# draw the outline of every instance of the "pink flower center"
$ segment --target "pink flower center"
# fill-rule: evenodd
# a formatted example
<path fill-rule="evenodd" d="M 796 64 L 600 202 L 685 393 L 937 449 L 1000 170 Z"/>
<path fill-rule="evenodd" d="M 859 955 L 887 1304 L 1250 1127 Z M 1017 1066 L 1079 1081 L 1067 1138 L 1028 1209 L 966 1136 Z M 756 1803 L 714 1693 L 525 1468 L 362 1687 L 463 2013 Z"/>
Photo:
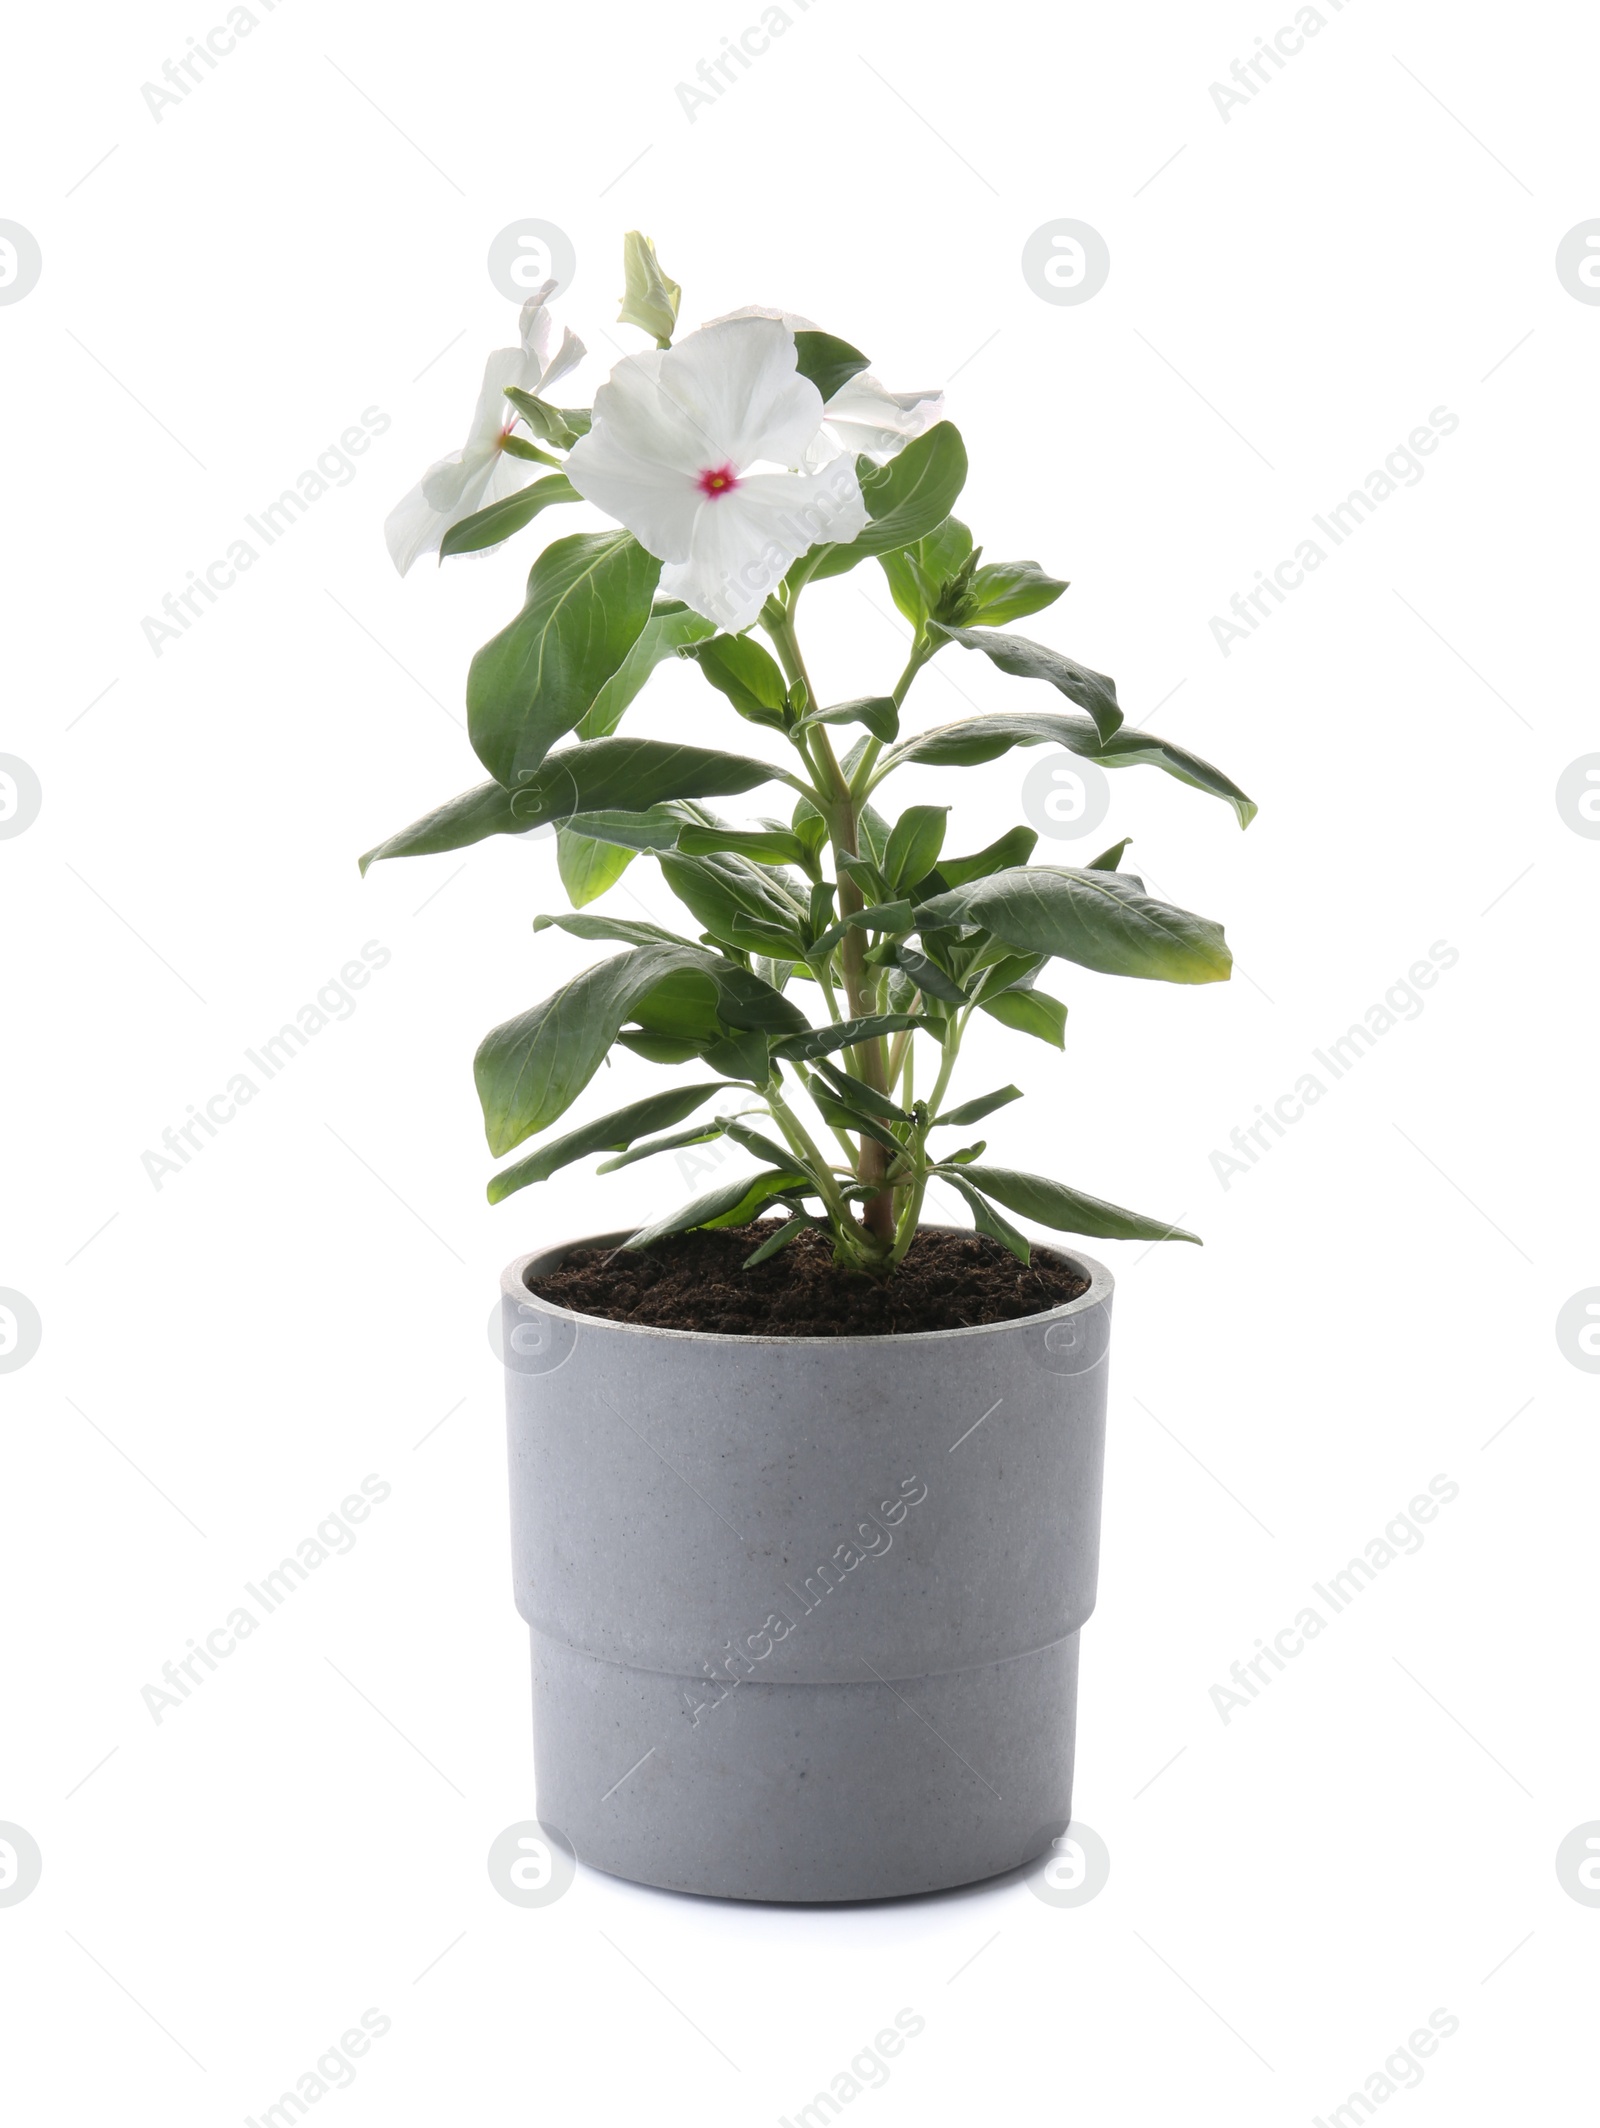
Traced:
<path fill-rule="evenodd" d="M 702 470 L 698 477 L 698 485 L 701 492 L 709 498 L 714 498 L 729 492 L 739 485 L 737 469 L 729 462 L 719 466 Z"/>

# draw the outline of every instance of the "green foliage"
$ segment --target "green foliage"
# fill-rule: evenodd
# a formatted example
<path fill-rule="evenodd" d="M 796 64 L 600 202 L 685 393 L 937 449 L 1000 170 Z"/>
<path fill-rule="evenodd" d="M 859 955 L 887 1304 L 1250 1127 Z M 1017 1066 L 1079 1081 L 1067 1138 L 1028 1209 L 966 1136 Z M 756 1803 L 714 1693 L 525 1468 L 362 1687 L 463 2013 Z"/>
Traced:
<path fill-rule="evenodd" d="M 652 335 L 661 349 L 670 346 L 682 293 L 680 286 L 665 275 L 658 262 L 652 239 L 634 230 L 624 240 L 625 291 L 617 322 L 634 325 Z"/>
<path fill-rule="evenodd" d="M 540 1150 L 496 1175 L 489 1184 L 489 1199 L 492 1204 L 535 1182 L 544 1180 L 562 1167 L 597 1152 L 627 1147 L 646 1133 L 680 1121 L 712 1095 L 726 1090 L 721 1082 L 713 1081 L 681 1087 L 638 1101 L 554 1140 L 547 1140 Z"/>
<path fill-rule="evenodd" d="M 477 653 L 468 672 L 467 697 L 469 735 L 478 758 L 499 783 L 515 788 L 533 774 L 557 740 L 575 728 L 592 706 L 601 687 L 614 674 L 648 621 L 660 566 L 628 532 L 572 535 L 548 546 L 532 566 L 522 613 Z"/>
<path fill-rule="evenodd" d="M 1044 1177 L 986 1162 L 983 1141 L 938 1153 L 929 1135 L 978 1123 L 1023 1098 L 1014 1084 L 960 1102 L 949 1091 L 972 1015 L 1065 1053 L 1069 1005 L 1036 986 L 1048 963 L 1186 987 L 1228 979 L 1232 959 L 1220 925 L 1152 894 L 1124 865 L 1126 833 L 1082 867 L 1035 862 L 1037 835 L 1019 824 L 968 855 L 946 855 L 950 816 L 966 784 L 948 777 L 942 802 L 878 810 L 899 769 L 972 770 L 1034 745 L 1057 746 L 1106 768 L 1147 766 L 1226 803 L 1245 827 L 1257 809 L 1236 783 L 1197 755 L 1125 722 L 1111 678 L 1005 628 L 1056 603 L 1068 586 L 1035 561 L 989 562 L 953 510 L 968 472 L 959 432 L 941 421 L 881 465 L 856 462 L 869 522 L 855 541 L 812 547 L 767 601 L 755 633 L 730 634 L 657 589 L 661 564 L 625 531 L 558 537 L 533 560 L 521 612 L 473 658 L 466 689 L 470 742 L 491 776 L 366 852 L 361 871 L 377 860 L 449 852 L 554 824 L 556 868 L 571 908 L 534 918 L 538 955 L 567 952 L 545 934 L 620 947 L 484 1037 L 473 1065 L 488 1143 L 496 1157 L 540 1140 L 488 1184 L 493 1203 L 594 1155 L 607 1172 L 720 1138 L 750 1154 L 757 1167 L 636 1231 L 628 1245 L 643 1248 L 679 1231 L 741 1223 L 771 1205 L 784 1215 L 747 1259 L 757 1264 L 819 1227 L 844 1265 L 887 1276 L 914 1239 L 930 1181 L 943 1182 L 969 1207 L 975 1226 L 1027 1263 L 1031 1244 L 1015 1220 L 1073 1235 L 1147 1241 L 1196 1237 Z M 895 686 L 828 705 L 816 695 L 795 631 L 804 588 L 876 557 L 913 642 Z M 660 665 L 689 659 L 763 752 L 726 751 L 617 729 Z M 952 646 L 978 652 L 1002 674 L 1051 689 L 1026 706 L 907 731 L 906 697 L 921 668 Z M 494 548 L 577 494 L 560 469 L 450 527 L 440 557 Z M 627 241 L 623 318 L 669 346 L 681 295 L 637 231 Z M 636 1081 L 634 1060 L 695 1077 L 549 1136 L 609 1059 Z M 536 443 L 509 438 L 511 454 L 551 465 L 591 427 L 590 413 L 508 393 Z M 796 333 L 796 366 L 826 400 L 866 366 L 861 352 L 827 332 Z M 644 914 L 595 907 L 642 856 L 686 913 L 675 930 Z M 788 818 L 721 820 L 709 804 L 779 782 L 794 796 Z M 1054 1115 L 1111 1113 L 1110 1088 L 1072 1091 L 1046 1056 Z M 856 726 L 841 758 L 830 734 Z"/>
<path fill-rule="evenodd" d="M 574 730 L 584 740 L 611 736 L 628 708 L 659 664 L 715 631 L 715 624 L 678 602 L 657 601 L 626 657 L 596 693 L 589 708 Z"/>
<path fill-rule="evenodd" d="M 574 909 L 580 909 L 603 895 L 619 878 L 633 859 L 634 851 L 577 833 L 568 826 L 557 830 L 557 858 L 559 875 Z"/>
<path fill-rule="evenodd" d="M 815 330 L 798 330 L 795 334 L 798 373 L 814 384 L 824 402 L 828 401 L 853 377 L 868 367 L 868 358 L 846 342 L 827 333 Z"/>
<path fill-rule="evenodd" d="M 544 509 L 554 504 L 578 502 L 581 498 L 564 476 L 558 473 L 536 481 L 510 497 L 490 505 L 451 526 L 440 541 L 440 562 L 450 555 L 485 550 L 504 541 L 532 521 Z"/>
<path fill-rule="evenodd" d="M 687 647 L 682 654 L 696 662 L 709 682 L 748 720 L 783 730 L 786 722 L 787 687 L 780 669 L 768 652 L 749 635 L 720 635 Z"/>
<path fill-rule="evenodd" d="M 930 627 L 934 635 L 984 653 L 1001 671 L 1019 677 L 1044 680 L 1089 714 L 1102 746 L 1124 721 L 1117 701 L 1114 682 L 1067 657 L 1027 639 L 996 632 L 984 634 L 971 628 L 932 622 Z"/>
<path fill-rule="evenodd" d="M 793 567 L 801 582 L 825 578 L 852 570 L 860 561 L 904 547 L 936 528 L 947 516 L 966 481 L 967 459 L 961 436 L 952 424 L 943 421 L 908 443 L 898 455 L 881 468 L 862 458 L 856 465 L 870 521 L 854 541 L 818 547 Z"/>

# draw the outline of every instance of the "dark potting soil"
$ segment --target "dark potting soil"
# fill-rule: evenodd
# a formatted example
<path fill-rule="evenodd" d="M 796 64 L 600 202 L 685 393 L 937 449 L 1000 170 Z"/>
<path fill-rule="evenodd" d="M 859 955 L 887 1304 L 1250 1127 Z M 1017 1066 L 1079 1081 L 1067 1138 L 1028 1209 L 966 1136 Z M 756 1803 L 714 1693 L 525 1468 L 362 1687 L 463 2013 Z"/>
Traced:
<path fill-rule="evenodd" d="M 751 1271 L 741 1268 L 744 1259 L 774 1228 L 771 1222 L 674 1236 L 646 1252 L 576 1249 L 554 1271 L 528 1282 L 538 1297 L 572 1312 L 640 1325 L 737 1336 L 854 1337 L 934 1331 L 1008 1321 L 1050 1310 L 1084 1294 L 1090 1282 L 1062 1262 L 1037 1250 L 1026 1269 L 1001 1245 L 977 1234 L 920 1231 L 894 1277 L 884 1281 L 834 1266 L 828 1242 L 813 1230 Z"/>

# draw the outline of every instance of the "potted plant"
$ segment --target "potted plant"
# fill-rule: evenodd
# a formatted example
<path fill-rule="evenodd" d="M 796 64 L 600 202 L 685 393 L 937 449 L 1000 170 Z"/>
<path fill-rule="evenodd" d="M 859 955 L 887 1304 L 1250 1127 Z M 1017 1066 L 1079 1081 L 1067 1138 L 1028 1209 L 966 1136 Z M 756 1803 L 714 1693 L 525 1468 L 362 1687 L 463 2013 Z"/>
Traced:
<path fill-rule="evenodd" d="M 648 1883 L 725 1896 L 827 1901 L 917 1892 L 992 1875 L 1039 1855 L 1069 1822 L 1078 1634 L 1094 1602 L 1112 1278 L 1091 1256 L 1032 1244 L 1011 1215 L 1071 1236 L 1150 1240 L 1196 1237 L 995 1159 L 973 1129 L 1020 1098 L 1016 1085 L 958 1095 L 953 1078 L 975 1013 L 1061 1049 L 1066 1007 L 1037 983 L 1048 961 L 1183 985 L 1227 979 L 1232 963 L 1219 925 L 1151 897 L 1116 844 L 1081 867 L 1034 863 L 1031 828 L 950 855 L 945 805 L 888 810 L 889 782 L 910 763 L 956 771 L 1045 743 L 1107 768 L 1151 765 L 1253 817 L 1253 803 L 1217 768 L 1123 720 L 1113 681 L 1007 629 L 1067 589 L 1034 562 L 988 562 L 954 512 L 967 466 L 938 396 L 886 392 L 855 347 L 784 312 L 744 310 L 676 338 L 679 291 L 637 233 L 627 238 L 624 319 L 655 342 L 618 362 L 587 411 L 557 405 L 549 390 L 584 352 L 570 333 L 554 348 L 546 285 L 524 307 L 521 346 L 491 357 L 473 437 L 396 508 L 387 529 L 397 564 L 484 550 L 583 498 L 616 526 L 554 538 L 533 560 L 522 610 L 473 658 L 466 687 L 471 742 L 489 778 L 369 851 L 365 865 L 551 826 L 570 909 L 533 920 L 619 949 L 483 1039 L 474 1068 L 491 1152 L 520 1155 L 487 1185 L 498 1203 L 595 1154 L 604 1173 L 674 1148 L 721 1140 L 748 1156 L 742 1171 L 668 1216 L 519 1256 L 504 1276 L 515 1588 L 533 1645 L 539 1814 L 589 1863 Z M 808 675 L 797 624 L 805 587 L 873 562 L 914 633 L 907 664 L 889 691 L 826 702 Z M 658 663 L 687 657 L 763 746 L 722 751 L 617 729 Z M 1016 710 L 907 730 L 906 699 L 922 666 L 957 648 L 1035 684 Z M 663 1088 L 553 1134 L 613 1051 L 677 1072 Z M 645 854 L 687 912 L 678 930 L 590 909 Z M 715 804 L 760 788 L 779 791 L 783 814 L 729 826 Z M 924 1222 L 935 1178 L 971 1211 L 971 1231 Z"/>

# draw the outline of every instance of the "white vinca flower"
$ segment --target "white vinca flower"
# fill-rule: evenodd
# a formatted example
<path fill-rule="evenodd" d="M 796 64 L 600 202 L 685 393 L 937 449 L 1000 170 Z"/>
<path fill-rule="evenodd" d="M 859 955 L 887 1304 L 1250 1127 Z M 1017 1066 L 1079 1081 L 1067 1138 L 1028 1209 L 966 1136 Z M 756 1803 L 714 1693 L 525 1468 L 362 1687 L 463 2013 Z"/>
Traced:
<path fill-rule="evenodd" d="M 937 391 L 891 394 L 870 372 L 861 372 L 851 379 L 826 402 L 820 447 L 825 458 L 843 450 L 884 462 L 944 417 L 944 395 Z M 810 320 L 797 314 L 751 305 L 728 315 L 728 319 L 758 317 L 778 320 L 792 331 L 821 330 Z"/>
<path fill-rule="evenodd" d="M 504 394 L 508 386 L 541 396 L 584 358 L 585 346 L 567 328 L 552 355 L 554 326 L 546 304 L 557 284 L 549 279 L 529 297 L 520 314 L 520 346 L 490 353 L 470 434 L 462 448 L 435 463 L 386 518 L 385 535 L 391 556 L 402 576 L 424 554 L 436 552 L 447 529 L 480 509 L 517 493 L 543 470 L 538 464 L 509 455 L 503 447 L 522 420 Z"/>
<path fill-rule="evenodd" d="M 869 373 L 860 373 L 839 389 L 826 404 L 824 431 L 838 446 L 854 454 L 864 454 L 881 463 L 897 454 L 907 443 L 944 418 L 944 401 L 942 392 L 891 394 Z"/>
<path fill-rule="evenodd" d="M 794 333 L 779 319 L 747 316 L 704 326 L 673 347 L 625 357 L 596 394 L 591 431 L 572 448 L 563 470 L 578 492 L 631 531 L 646 550 L 664 562 L 659 588 L 732 633 L 749 627 L 791 563 L 820 541 L 850 541 L 868 521 L 853 461 L 823 441 L 824 406 L 816 387 L 797 372 Z"/>

